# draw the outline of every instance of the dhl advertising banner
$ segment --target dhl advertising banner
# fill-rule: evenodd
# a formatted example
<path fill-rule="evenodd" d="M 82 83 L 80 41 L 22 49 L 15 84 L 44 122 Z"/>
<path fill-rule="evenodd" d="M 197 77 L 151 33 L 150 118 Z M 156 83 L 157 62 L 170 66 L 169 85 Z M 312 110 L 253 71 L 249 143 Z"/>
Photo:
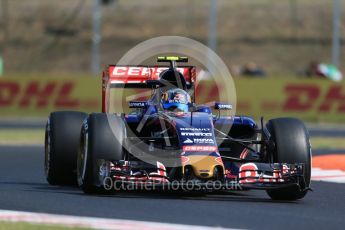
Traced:
<path fill-rule="evenodd" d="M 51 111 L 62 110 L 79 110 L 89 112 L 96 111 L 100 111 L 101 105 L 101 78 L 81 77 L 73 78 L 75 77 L 5 77 L 0 79 L 0 116 L 28 116 L 32 117 L 39 116 L 48 116 Z"/>
<path fill-rule="evenodd" d="M 266 118 L 295 116 L 304 120 L 314 122 L 318 121 L 329 122 L 345 122 L 345 83 L 336 83 L 321 79 L 292 79 L 290 80 L 269 78 L 265 79 L 257 79 L 239 78 L 235 80 L 237 100 L 236 113 L 238 114 L 252 116 L 257 119 L 262 115 Z M 95 77 L 5 77 L 0 79 L 0 117 L 21 116 L 47 116 L 50 112 L 58 110 L 76 110 L 88 112 L 101 112 L 101 77 Z M 217 87 L 213 82 L 207 81 L 201 81 L 198 86 L 197 91 L 197 102 L 204 102 L 217 101 L 222 91 L 221 87 Z M 128 93 L 132 94 L 139 93 L 136 90 L 129 90 Z M 117 96 L 115 91 L 115 102 Z"/>
<path fill-rule="evenodd" d="M 241 79 L 236 81 L 237 97 L 237 112 L 245 114 L 251 114 L 258 119 L 261 115 L 267 118 L 280 117 L 297 117 L 303 120 L 313 122 L 345 122 L 345 84 L 328 81 L 324 79 L 295 79 L 291 80 L 275 79 Z"/>

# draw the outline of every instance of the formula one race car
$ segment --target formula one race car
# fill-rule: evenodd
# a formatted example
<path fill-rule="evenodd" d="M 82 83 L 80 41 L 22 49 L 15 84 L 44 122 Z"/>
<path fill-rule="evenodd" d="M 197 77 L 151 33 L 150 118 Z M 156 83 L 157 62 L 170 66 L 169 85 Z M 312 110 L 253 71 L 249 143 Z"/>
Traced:
<path fill-rule="evenodd" d="M 211 108 L 205 105 L 196 105 L 195 98 L 196 67 L 192 66 L 177 66 L 177 62 L 188 62 L 188 57 L 158 57 L 158 62 L 167 62 L 170 66 L 108 66 L 102 77 L 102 113 L 85 114 L 81 112 L 61 111 L 51 113 L 47 121 L 45 140 L 45 171 L 48 182 L 54 185 L 77 183 L 86 194 L 109 190 L 117 185 L 130 185 L 160 188 L 185 188 L 209 190 L 218 189 L 265 189 L 272 199 L 287 200 L 303 199 L 309 189 L 311 172 L 311 150 L 308 131 L 300 120 L 293 118 L 280 118 L 269 120 L 264 126 L 262 118 L 259 126 L 251 117 L 241 116 L 227 116 L 213 115 Z M 109 113 L 111 89 L 115 91 L 120 89 L 144 88 L 153 90 L 150 99 L 143 101 L 129 101 L 129 107 L 134 110 L 127 114 Z M 232 105 L 215 102 L 214 111 L 232 110 Z"/>

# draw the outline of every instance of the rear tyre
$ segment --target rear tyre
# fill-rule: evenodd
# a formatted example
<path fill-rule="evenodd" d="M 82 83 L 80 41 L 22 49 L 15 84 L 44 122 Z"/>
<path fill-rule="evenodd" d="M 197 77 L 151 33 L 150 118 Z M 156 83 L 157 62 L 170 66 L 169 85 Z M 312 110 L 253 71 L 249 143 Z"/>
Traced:
<path fill-rule="evenodd" d="M 110 162 L 113 161 L 123 160 L 125 156 L 123 145 L 126 134 L 126 130 L 124 122 L 121 118 L 115 115 L 111 115 L 100 113 L 92 113 L 82 127 L 77 164 L 78 184 L 86 194 L 101 193 L 111 191 L 112 180 L 109 178 L 110 174 Z"/>
<path fill-rule="evenodd" d="M 79 142 L 80 132 L 83 121 L 87 116 L 86 113 L 70 111 L 51 112 L 46 125 L 45 136 L 45 173 L 48 183 L 54 185 L 76 185 L 76 169 L 77 155 L 79 147 Z"/>
<path fill-rule="evenodd" d="M 295 200 L 303 198 L 307 192 L 306 188 L 310 187 L 311 167 L 311 148 L 309 140 L 309 135 L 307 130 L 304 125 L 300 120 L 293 118 L 279 118 L 273 119 L 268 121 L 267 128 L 272 135 L 272 139 L 275 144 L 275 148 L 271 154 L 273 163 L 304 163 L 305 167 L 304 174 L 305 181 L 300 181 L 299 184 L 300 188 L 296 187 L 292 187 L 280 189 L 268 190 L 267 192 L 270 197 L 275 200 Z"/>

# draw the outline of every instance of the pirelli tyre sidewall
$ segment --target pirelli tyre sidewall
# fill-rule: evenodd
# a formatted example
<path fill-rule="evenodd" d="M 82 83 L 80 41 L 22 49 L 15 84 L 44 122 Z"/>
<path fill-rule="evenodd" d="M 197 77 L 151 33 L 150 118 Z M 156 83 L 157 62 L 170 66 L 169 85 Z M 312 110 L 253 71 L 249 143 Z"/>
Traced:
<path fill-rule="evenodd" d="M 83 121 L 88 115 L 85 113 L 73 111 L 60 111 L 51 113 L 47 121 L 45 132 L 45 157 L 44 166 L 46 178 L 49 183 L 53 185 L 76 185 L 76 169 L 77 155 L 79 147 L 79 142 L 80 132 Z"/>
<path fill-rule="evenodd" d="M 77 165 L 78 185 L 82 188 L 85 193 L 99 193 L 106 192 L 104 184 L 107 180 L 104 180 L 109 176 L 110 168 L 110 161 L 124 160 L 124 150 L 123 146 L 126 134 L 126 130 L 124 122 L 122 118 L 114 114 L 96 113 L 92 113 L 84 122 L 82 128 L 80 138 L 80 143 L 78 155 Z M 111 129 L 118 131 L 114 134 Z"/>
<path fill-rule="evenodd" d="M 303 189 L 310 187 L 311 169 L 311 148 L 309 140 L 309 134 L 303 122 L 297 119 L 293 118 L 278 118 L 270 120 L 267 124 L 267 128 L 271 134 L 275 145 L 274 151 L 271 154 L 272 161 L 278 163 L 303 163 L 305 167 L 304 171 L 304 175 L 305 181 L 300 181 L 300 187 Z M 273 199 L 278 200 L 295 200 L 303 198 L 306 194 L 307 190 L 302 191 L 297 187 L 291 187 L 293 188 L 276 189 L 267 191 L 268 195 Z"/>

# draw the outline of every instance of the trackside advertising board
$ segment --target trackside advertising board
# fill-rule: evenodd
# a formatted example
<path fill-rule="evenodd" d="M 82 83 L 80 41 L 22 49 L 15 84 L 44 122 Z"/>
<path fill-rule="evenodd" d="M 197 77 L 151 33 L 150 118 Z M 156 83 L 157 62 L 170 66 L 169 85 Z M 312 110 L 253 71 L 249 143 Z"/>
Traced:
<path fill-rule="evenodd" d="M 46 117 L 51 111 L 62 110 L 78 110 L 90 112 L 93 111 L 100 111 L 101 101 L 100 102 L 101 86 L 101 78 L 79 77 L 78 78 L 72 77 L 5 77 L 0 79 L 0 116 L 31 116 L 29 117 L 41 116 Z"/>
<path fill-rule="evenodd" d="M 345 82 L 337 83 L 329 81 L 325 79 L 296 79 L 290 80 L 274 79 L 241 79 L 236 81 L 236 86 L 238 98 L 237 103 L 237 111 L 241 114 L 251 114 L 258 119 L 261 115 L 266 118 L 281 117 L 297 117 L 306 121 L 315 122 L 321 121 L 324 122 L 345 122 Z"/>
<path fill-rule="evenodd" d="M 257 79 L 235 78 L 236 89 L 237 93 L 237 104 L 236 108 L 237 114 L 247 115 L 252 116 L 257 119 L 262 115 L 267 119 L 274 117 L 285 116 L 283 117 L 292 116 L 298 117 L 306 121 L 341 122 L 345 122 L 345 83 L 336 83 L 321 79 L 299 79 L 291 78 L 290 80 L 269 78 L 267 79 Z M 58 110 L 76 110 L 88 112 L 101 112 L 101 77 L 75 77 L 4 77 L 0 79 L 0 117 L 5 117 L 18 116 L 43 117 L 47 116 L 50 112 Z M 197 103 L 203 103 L 218 100 L 223 86 L 218 87 L 211 81 L 203 81 L 198 84 L 196 92 L 196 99 Z M 114 89 L 113 95 L 116 103 L 120 103 L 125 106 L 129 103 L 125 101 L 119 102 L 120 98 L 132 98 L 129 96 L 142 93 L 142 90 L 130 89 L 122 90 Z M 121 97 L 120 93 L 123 93 L 127 93 L 125 97 Z"/>

